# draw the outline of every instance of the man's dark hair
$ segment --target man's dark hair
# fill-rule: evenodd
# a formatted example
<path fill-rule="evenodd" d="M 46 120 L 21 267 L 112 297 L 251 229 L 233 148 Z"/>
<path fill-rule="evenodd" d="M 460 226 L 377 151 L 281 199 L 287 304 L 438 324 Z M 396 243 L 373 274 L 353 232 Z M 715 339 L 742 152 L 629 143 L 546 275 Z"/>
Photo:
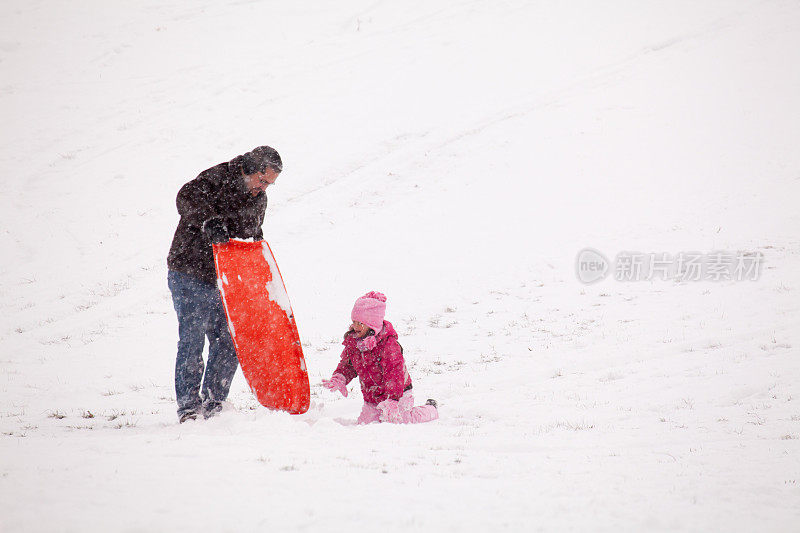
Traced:
<path fill-rule="evenodd" d="M 232 159 L 231 164 L 238 166 L 242 169 L 243 173 L 247 175 L 264 172 L 268 168 L 277 173 L 282 172 L 282 161 L 277 151 L 269 146 L 259 146 L 251 151 Z"/>

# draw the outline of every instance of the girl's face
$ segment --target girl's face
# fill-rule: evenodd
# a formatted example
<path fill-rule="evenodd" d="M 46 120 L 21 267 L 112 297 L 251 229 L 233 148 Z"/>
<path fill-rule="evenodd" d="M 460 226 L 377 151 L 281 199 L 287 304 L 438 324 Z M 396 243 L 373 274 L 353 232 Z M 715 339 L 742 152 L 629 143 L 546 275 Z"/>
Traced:
<path fill-rule="evenodd" d="M 353 321 L 351 325 L 351 329 L 355 332 L 357 338 L 364 338 L 368 334 L 370 330 L 369 326 L 357 321 Z"/>

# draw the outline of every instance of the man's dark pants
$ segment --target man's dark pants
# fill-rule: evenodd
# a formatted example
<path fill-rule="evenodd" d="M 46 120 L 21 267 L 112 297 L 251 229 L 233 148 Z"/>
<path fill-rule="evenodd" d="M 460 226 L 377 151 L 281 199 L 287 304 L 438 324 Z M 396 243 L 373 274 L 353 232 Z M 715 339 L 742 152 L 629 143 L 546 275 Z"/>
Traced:
<path fill-rule="evenodd" d="M 179 417 L 190 412 L 212 414 L 228 396 L 232 380 L 238 366 L 238 361 L 228 327 L 221 298 L 217 287 L 187 274 L 169 270 L 168 283 L 179 324 L 179 337 L 175 373 L 175 386 Z M 206 337 L 209 341 L 208 363 L 204 371 L 203 351 Z"/>

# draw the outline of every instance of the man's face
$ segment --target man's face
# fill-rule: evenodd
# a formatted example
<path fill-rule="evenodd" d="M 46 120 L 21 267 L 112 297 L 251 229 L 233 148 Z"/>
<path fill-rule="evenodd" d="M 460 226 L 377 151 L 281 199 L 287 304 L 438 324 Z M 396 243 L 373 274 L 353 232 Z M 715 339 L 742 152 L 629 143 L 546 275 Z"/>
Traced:
<path fill-rule="evenodd" d="M 280 174 L 271 169 L 267 168 L 264 172 L 247 175 L 244 175 L 245 183 L 248 190 L 252 196 L 256 196 L 260 193 L 266 190 L 267 186 L 274 184 Z"/>

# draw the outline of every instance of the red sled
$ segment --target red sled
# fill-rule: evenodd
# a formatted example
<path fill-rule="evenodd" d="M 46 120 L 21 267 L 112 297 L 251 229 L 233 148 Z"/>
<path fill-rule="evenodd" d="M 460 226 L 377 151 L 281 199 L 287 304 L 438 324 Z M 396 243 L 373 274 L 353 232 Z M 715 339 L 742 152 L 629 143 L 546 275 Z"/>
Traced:
<path fill-rule="evenodd" d="M 271 409 L 282 410 L 294 414 L 306 413 L 310 403 L 310 385 L 298 332 L 286 289 L 271 250 L 266 241 L 250 241 L 232 240 L 226 243 L 213 245 L 218 284 L 228 321 L 229 328 L 243 373 L 253 393 L 261 405 Z"/>

